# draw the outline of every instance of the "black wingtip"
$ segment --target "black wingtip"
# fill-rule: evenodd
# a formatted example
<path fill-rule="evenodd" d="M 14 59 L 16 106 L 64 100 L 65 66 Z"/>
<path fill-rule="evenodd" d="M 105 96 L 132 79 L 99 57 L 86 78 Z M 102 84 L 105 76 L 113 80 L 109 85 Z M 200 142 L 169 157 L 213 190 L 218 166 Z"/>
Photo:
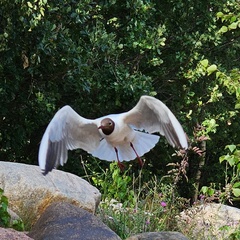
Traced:
<path fill-rule="evenodd" d="M 41 173 L 45 176 L 50 172 L 45 169 L 41 169 Z"/>
<path fill-rule="evenodd" d="M 56 154 L 55 154 L 58 150 L 55 149 L 58 148 L 58 144 L 56 143 L 54 143 L 49 140 L 48 145 L 48 149 L 46 158 L 45 169 L 42 169 L 42 174 L 45 176 L 55 168 L 56 156 Z"/>
<path fill-rule="evenodd" d="M 45 169 L 41 169 L 42 174 L 45 176 L 54 169 L 56 169 L 51 167 L 49 168 L 46 164 L 46 168 Z"/>

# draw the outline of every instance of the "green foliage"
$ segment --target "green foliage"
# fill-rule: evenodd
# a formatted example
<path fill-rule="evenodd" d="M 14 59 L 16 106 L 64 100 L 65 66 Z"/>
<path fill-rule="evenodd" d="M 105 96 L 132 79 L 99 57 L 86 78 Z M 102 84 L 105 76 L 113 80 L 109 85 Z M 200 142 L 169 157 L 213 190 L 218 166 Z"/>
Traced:
<path fill-rule="evenodd" d="M 4 197 L 3 191 L 4 190 L 0 189 L 0 227 L 11 227 L 15 229 L 15 230 L 22 231 L 24 230 L 24 225 L 22 221 L 18 220 L 13 220 L 11 223 L 11 218 L 10 213 L 9 215 L 7 208 L 8 210 L 8 199 L 5 195 Z"/>
<path fill-rule="evenodd" d="M 240 201 L 240 150 L 238 149 L 239 145 L 237 145 L 231 144 L 233 145 L 228 145 L 224 148 L 229 152 L 225 155 L 222 155 L 219 159 L 220 163 L 224 163 L 225 161 L 225 178 L 224 187 L 219 186 L 217 187 L 216 188 L 216 184 L 212 184 L 209 186 L 204 186 L 202 187 L 200 192 L 206 197 L 210 200 L 216 200 L 222 202 L 226 202 L 232 204 Z"/>
<path fill-rule="evenodd" d="M 8 205 L 8 201 L 7 197 L 3 195 L 3 191 L 4 190 L 0 189 L 0 226 L 5 227 L 9 226 L 10 220 L 10 216 L 7 210 Z"/>
<path fill-rule="evenodd" d="M 235 164 L 239 170 L 240 168 L 240 150 L 238 150 L 236 145 L 228 145 L 224 148 L 227 149 L 230 151 L 230 154 L 224 155 L 219 158 L 220 163 L 224 162 L 222 161 L 227 161 L 227 162 L 232 168 Z"/>
<path fill-rule="evenodd" d="M 100 190 L 101 188 L 102 198 L 104 199 L 108 198 L 109 200 L 114 199 L 118 202 L 123 202 L 130 206 L 134 204 L 135 204 L 135 198 L 133 190 L 129 190 L 133 180 L 129 175 L 128 173 L 130 169 L 129 169 L 121 174 L 121 171 L 116 162 L 110 164 L 110 169 L 106 169 L 102 174 L 98 173 L 97 175 L 92 176 L 92 180 L 95 186 L 97 186 Z"/>
<path fill-rule="evenodd" d="M 239 12 L 240 8 L 239 3 L 238 3 L 234 1 L 228 3 L 230 4 L 228 5 L 223 9 L 225 11 L 223 12 L 218 12 L 217 14 L 217 18 L 221 20 L 222 22 L 226 24 L 221 27 L 218 33 L 221 34 L 223 34 L 229 31 L 233 31 L 240 27 L 240 16 Z M 231 11 L 230 9 L 231 7 Z"/>
<path fill-rule="evenodd" d="M 240 229 L 239 228 L 229 236 L 229 239 L 231 240 L 238 240 L 240 237 Z"/>
<path fill-rule="evenodd" d="M 123 239 L 140 232 L 145 232 L 169 230 L 176 230 L 176 222 L 175 217 L 186 203 L 186 199 L 181 198 L 177 193 L 175 185 L 167 182 L 163 180 L 159 180 L 156 176 L 152 176 L 148 181 L 144 182 L 143 177 L 143 171 L 141 170 L 137 176 L 128 170 L 121 175 L 119 168 L 116 163 L 110 163 L 110 171 L 103 172 L 103 175 L 98 175 L 97 178 L 93 178 L 95 183 L 100 187 L 102 194 L 102 202 L 101 202 L 98 210 L 98 214 L 105 223 Z"/>
<path fill-rule="evenodd" d="M 219 158 L 220 163 L 221 163 L 226 160 L 226 184 L 228 192 L 227 197 L 231 200 L 235 201 L 239 201 L 240 199 L 240 151 L 238 148 L 239 145 L 228 145 L 224 148 L 231 152 L 224 155 Z M 226 194 L 223 195 L 226 197 Z M 229 168 L 228 166 L 230 166 L 230 170 Z M 230 194 L 232 195 L 234 196 L 230 196 Z"/>
<path fill-rule="evenodd" d="M 214 189 L 211 187 L 203 186 L 200 191 L 200 193 L 204 194 L 205 196 L 212 197 L 214 194 L 215 193 L 215 189 Z"/>

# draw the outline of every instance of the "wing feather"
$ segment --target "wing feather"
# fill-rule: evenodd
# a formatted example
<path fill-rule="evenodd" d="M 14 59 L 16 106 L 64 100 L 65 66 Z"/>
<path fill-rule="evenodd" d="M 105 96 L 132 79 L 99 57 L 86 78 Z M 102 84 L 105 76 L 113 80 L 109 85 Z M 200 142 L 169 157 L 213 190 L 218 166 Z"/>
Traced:
<path fill-rule="evenodd" d="M 40 145 L 38 159 L 40 167 L 46 175 L 50 171 L 55 167 L 62 165 L 67 162 L 68 151 L 73 149 L 80 148 L 88 152 L 94 151 L 99 145 L 101 136 L 97 128 L 97 126 L 94 120 L 90 120 L 82 117 L 78 114 L 69 106 L 65 106 L 58 111 L 53 118 L 49 124 L 44 134 Z"/>
<path fill-rule="evenodd" d="M 187 149 L 188 145 L 186 135 L 180 123 L 179 122 L 167 106 L 159 100 L 153 97 L 147 96 L 142 96 L 137 104 L 134 108 L 129 111 L 125 113 L 123 117 L 125 122 L 126 123 L 133 126 L 137 129 L 146 131 L 150 133 L 158 132 L 162 135 L 166 137 L 167 141 L 174 147 L 185 149 Z"/>

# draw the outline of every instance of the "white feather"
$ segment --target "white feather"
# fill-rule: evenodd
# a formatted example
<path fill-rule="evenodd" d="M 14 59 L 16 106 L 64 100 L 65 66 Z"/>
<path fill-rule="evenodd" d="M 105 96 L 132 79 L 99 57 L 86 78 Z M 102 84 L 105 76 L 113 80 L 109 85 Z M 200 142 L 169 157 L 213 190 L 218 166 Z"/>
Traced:
<path fill-rule="evenodd" d="M 132 142 L 134 148 L 140 157 L 142 156 L 153 148 L 159 140 L 159 136 L 149 134 L 137 131 L 135 131 L 135 137 Z M 106 141 L 106 139 L 103 139 L 97 149 L 91 153 L 93 156 L 103 160 L 112 161 L 117 161 L 117 156 L 113 146 Z M 119 160 L 122 161 L 128 161 L 133 160 L 137 157 L 131 146 L 129 142 L 124 142 L 121 144 L 119 144 L 115 146 L 118 152 Z"/>
<path fill-rule="evenodd" d="M 159 100 L 153 97 L 146 96 L 142 96 L 136 106 L 129 111 L 121 114 L 114 114 L 91 120 L 82 117 L 78 114 L 69 106 L 65 106 L 57 112 L 49 124 L 44 134 L 40 145 L 38 157 L 40 167 L 46 174 L 55 167 L 66 163 L 69 150 L 80 148 L 103 160 L 112 161 L 117 159 L 116 148 L 120 161 L 129 161 L 135 159 L 137 155 L 129 144 L 132 143 L 135 150 L 140 157 L 153 148 L 159 140 L 159 136 L 151 134 L 157 132 L 166 137 L 167 141 L 174 147 L 187 149 L 188 145 L 186 136 L 180 124 L 168 107 Z M 115 124 L 112 134 L 105 135 L 100 127 L 101 121 L 106 118 L 110 118 Z M 148 133 L 139 132 L 143 130 Z"/>

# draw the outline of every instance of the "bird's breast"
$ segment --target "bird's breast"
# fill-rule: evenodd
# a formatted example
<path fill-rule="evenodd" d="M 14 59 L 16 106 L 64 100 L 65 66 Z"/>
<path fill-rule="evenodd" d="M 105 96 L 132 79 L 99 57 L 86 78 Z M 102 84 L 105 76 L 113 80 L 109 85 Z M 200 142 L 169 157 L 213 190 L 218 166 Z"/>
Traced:
<path fill-rule="evenodd" d="M 132 142 L 135 136 L 135 132 L 132 128 L 127 125 L 123 126 L 116 126 L 115 124 L 115 128 L 114 130 L 110 135 L 106 135 L 105 137 L 106 141 L 107 141 L 114 146 L 119 145 L 121 145 L 123 143 L 130 142 L 128 143 Z"/>

